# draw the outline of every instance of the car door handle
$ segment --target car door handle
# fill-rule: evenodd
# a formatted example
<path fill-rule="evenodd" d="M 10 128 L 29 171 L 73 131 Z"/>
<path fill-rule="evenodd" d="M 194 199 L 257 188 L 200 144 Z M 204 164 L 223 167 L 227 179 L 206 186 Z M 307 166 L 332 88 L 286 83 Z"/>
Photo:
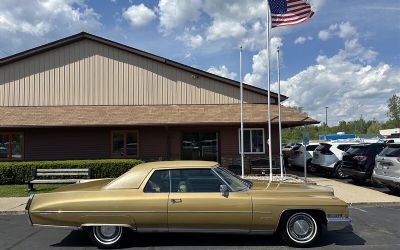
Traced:
<path fill-rule="evenodd" d="M 181 203 L 182 201 L 182 199 L 171 199 L 171 202 L 174 203 Z"/>

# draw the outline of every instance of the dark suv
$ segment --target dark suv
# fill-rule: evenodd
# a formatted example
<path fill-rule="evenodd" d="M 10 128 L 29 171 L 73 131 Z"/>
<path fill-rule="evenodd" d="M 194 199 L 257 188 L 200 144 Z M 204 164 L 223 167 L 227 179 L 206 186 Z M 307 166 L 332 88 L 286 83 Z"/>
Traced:
<path fill-rule="evenodd" d="M 375 157 L 386 147 L 386 143 L 365 143 L 363 144 L 353 145 L 343 154 L 342 167 L 343 174 L 351 178 L 357 182 L 364 182 L 367 180 L 371 179 L 375 163 Z"/>

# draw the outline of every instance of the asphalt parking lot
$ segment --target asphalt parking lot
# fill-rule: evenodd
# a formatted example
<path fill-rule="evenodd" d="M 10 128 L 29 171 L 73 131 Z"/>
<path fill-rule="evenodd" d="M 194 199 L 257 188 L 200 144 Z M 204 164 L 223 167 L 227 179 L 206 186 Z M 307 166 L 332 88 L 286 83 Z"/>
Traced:
<path fill-rule="evenodd" d="M 334 249 L 400 249 L 400 205 L 392 205 L 390 206 L 373 206 L 351 207 L 350 211 L 353 219 L 352 225 L 340 231 L 330 232 L 324 232 L 320 244 L 315 248 Z M 131 240 L 122 247 L 128 249 L 223 249 L 265 249 L 265 247 L 273 249 L 289 249 L 278 237 L 270 236 L 250 235 L 184 234 L 141 234 L 139 235 L 131 234 Z M 84 231 L 77 230 L 55 229 L 51 228 L 33 227 L 29 226 L 24 215 L 0 215 L 0 249 L 96 249 L 91 245 Z"/>

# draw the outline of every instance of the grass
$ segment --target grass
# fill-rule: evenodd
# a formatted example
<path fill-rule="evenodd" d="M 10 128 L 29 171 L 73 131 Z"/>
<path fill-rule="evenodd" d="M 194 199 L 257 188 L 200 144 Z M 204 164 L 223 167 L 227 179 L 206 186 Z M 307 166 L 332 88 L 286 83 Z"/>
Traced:
<path fill-rule="evenodd" d="M 29 196 L 30 192 L 29 192 L 27 191 L 27 187 L 26 183 L 21 185 L 0 185 L 0 197 L 25 197 Z M 36 184 L 38 185 L 34 185 L 35 191 L 32 191 L 31 193 L 39 193 L 48 192 L 65 185 L 66 184 Z"/>

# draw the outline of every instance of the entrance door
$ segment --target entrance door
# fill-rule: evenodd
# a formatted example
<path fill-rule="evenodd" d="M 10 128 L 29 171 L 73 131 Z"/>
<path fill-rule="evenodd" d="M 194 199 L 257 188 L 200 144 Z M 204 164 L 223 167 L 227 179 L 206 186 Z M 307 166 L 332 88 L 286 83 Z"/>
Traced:
<path fill-rule="evenodd" d="M 201 160 L 214 161 L 218 161 L 218 132 L 183 132 L 182 137 L 182 160 Z"/>

